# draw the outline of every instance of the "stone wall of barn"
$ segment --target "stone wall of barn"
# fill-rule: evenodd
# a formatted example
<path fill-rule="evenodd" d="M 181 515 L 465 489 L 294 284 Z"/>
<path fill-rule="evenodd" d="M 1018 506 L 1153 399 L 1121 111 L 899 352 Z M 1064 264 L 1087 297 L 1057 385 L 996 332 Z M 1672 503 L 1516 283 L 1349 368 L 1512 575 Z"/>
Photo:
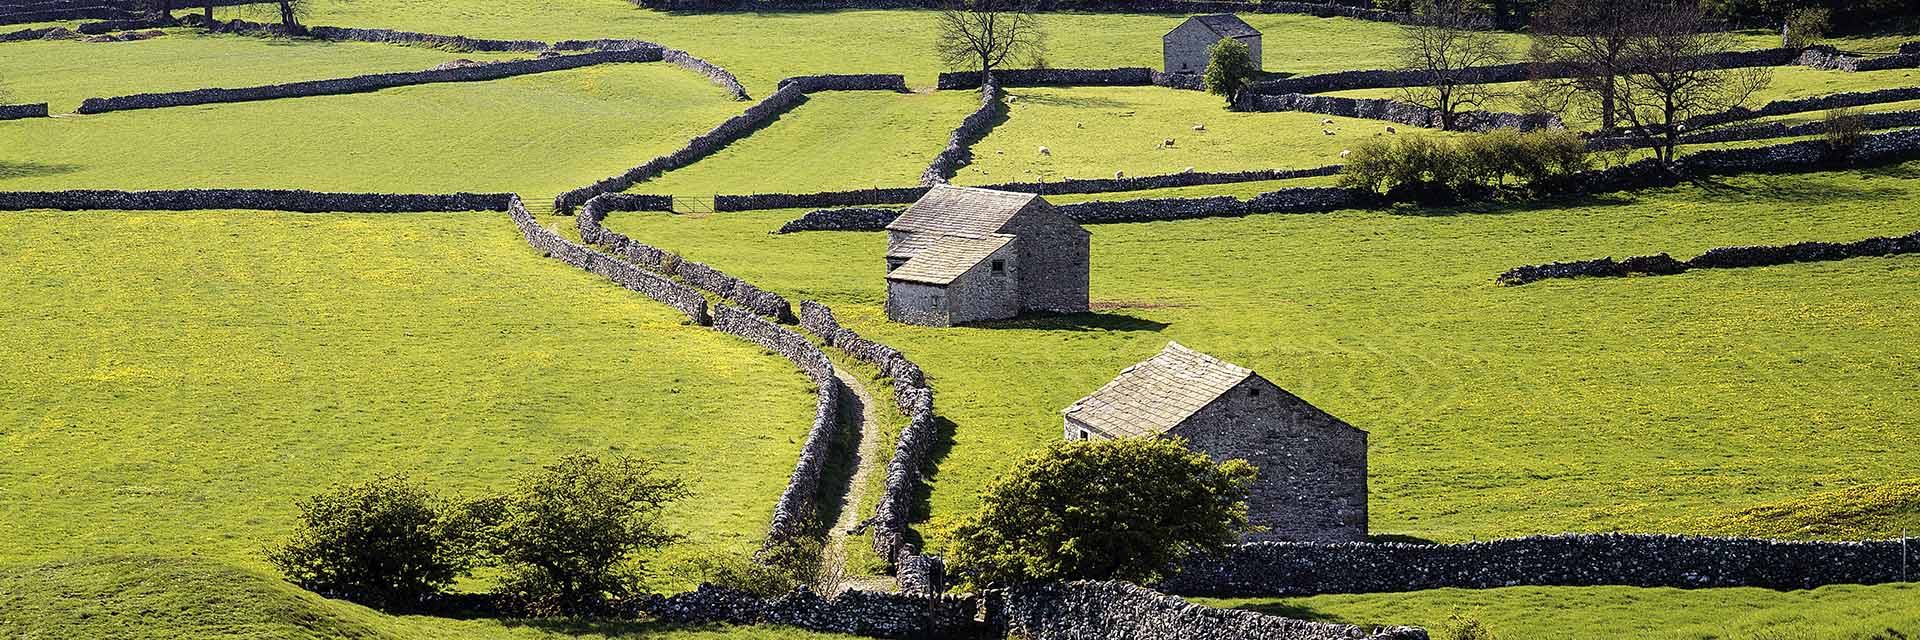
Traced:
<path fill-rule="evenodd" d="M 946 287 L 914 282 L 887 280 L 886 314 L 889 320 L 905 324 L 933 327 L 946 327 L 955 324 L 947 305 L 948 301 Z"/>
<path fill-rule="evenodd" d="M 946 306 L 950 323 L 959 324 L 1013 318 L 1020 314 L 1022 301 L 1021 278 L 1026 271 L 1021 268 L 1021 259 L 1018 248 L 1025 239 L 1021 238 L 1001 248 L 957 278 L 946 289 Z M 997 260 L 1002 262 L 1003 270 L 998 272 L 992 271 L 992 263 Z"/>
<path fill-rule="evenodd" d="M 1248 504 L 1251 523 L 1268 530 L 1247 535 L 1249 541 L 1350 542 L 1364 539 L 1367 533 L 1367 434 L 1329 415 L 1256 375 L 1233 388 L 1168 432 L 1189 441 L 1189 446 L 1217 461 L 1242 458 L 1259 467 L 1259 476 L 1250 491 Z"/>
<path fill-rule="evenodd" d="M 1023 267 L 1020 280 L 1019 307 L 1025 311 L 1076 313 L 1088 311 L 1090 302 L 1090 232 L 1037 201 L 1010 221 L 1004 231 L 1018 236 L 1014 243 Z"/>
<path fill-rule="evenodd" d="M 1203 74 L 1210 61 L 1208 47 L 1221 38 L 1204 25 L 1194 20 L 1187 20 L 1163 36 L 1163 72 L 1171 74 Z"/>

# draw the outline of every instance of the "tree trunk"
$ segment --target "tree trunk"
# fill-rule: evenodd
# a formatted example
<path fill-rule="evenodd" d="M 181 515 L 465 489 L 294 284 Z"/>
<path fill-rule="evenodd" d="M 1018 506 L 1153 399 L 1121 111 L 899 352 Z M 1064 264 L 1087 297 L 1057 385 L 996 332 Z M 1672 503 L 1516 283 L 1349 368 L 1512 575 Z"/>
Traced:
<path fill-rule="evenodd" d="M 1602 131 L 1611 131 L 1615 129 L 1617 123 L 1616 118 L 1616 78 L 1610 74 L 1606 79 L 1601 92 L 1601 107 Z"/>
<path fill-rule="evenodd" d="M 278 0 L 278 5 L 282 23 L 283 26 L 289 35 L 299 35 L 305 31 L 298 23 L 295 17 L 293 9 L 291 5 L 291 0 Z"/>

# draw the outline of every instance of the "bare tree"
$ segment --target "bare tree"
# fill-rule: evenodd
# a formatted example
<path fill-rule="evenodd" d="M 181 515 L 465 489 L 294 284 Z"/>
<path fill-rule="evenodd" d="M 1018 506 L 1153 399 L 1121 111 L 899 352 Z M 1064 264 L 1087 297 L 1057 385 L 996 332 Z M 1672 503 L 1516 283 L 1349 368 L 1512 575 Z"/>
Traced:
<path fill-rule="evenodd" d="M 1737 50 L 1740 43 L 1737 34 L 1716 29 L 1698 5 L 1684 0 L 1671 0 L 1641 11 L 1624 52 L 1626 63 L 1617 88 L 1616 107 L 1619 118 L 1629 124 L 1634 134 L 1649 143 L 1662 163 L 1673 164 L 1680 138 L 1688 118 L 1740 107 L 1748 107 L 1757 93 L 1771 84 L 1771 69 L 1764 67 L 1716 69 L 1707 56 Z"/>
<path fill-rule="evenodd" d="M 984 87 L 992 70 L 1022 59 L 1030 60 L 1044 53 L 1045 36 L 1032 4 L 1013 0 L 957 0 L 937 13 L 938 35 L 936 50 L 941 60 L 948 68 L 979 71 Z"/>
<path fill-rule="evenodd" d="M 1401 93 L 1404 100 L 1436 111 L 1441 115 L 1441 129 L 1453 130 L 1458 112 L 1482 108 L 1492 100 L 1506 95 L 1492 85 L 1481 82 L 1471 68 L 1506 63 L 1510 50 L 1490 30 L 1490 25 L 1485 15 L 1475 11 L 1469 0 L 1428 0 L 1400 28 L 1401 45 L 1396 52 L 1401 68 L 1421 74 L 1422 84 L 1404 88 Z"/>
<path fill-rule="evenodd" d="M 1557 0 L 1535 21 L 1529 57 L 1535 66 L 1527 97 L 1532 110 L 1567 115 L 1574 113 L 1598 117 L 1603 131 L 1616 128 L 1618 83 L 1626 62 L 1626 49 L 1635 35 L 1641 12 L 1658 6 L 1654 0 Z"/>

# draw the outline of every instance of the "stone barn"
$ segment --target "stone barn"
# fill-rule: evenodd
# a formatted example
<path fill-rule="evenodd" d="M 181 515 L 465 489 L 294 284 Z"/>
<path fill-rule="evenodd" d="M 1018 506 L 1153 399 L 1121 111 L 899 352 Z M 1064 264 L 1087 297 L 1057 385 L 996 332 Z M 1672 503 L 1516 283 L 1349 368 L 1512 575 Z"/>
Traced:
<path fill-rule="evenodd" d="M 1066 439 L 1108 439 L 1130 437 L 1177 437 L 1187 439 L 1191 448 L 1217 461 L 1243 458 L 1258 467 L 1258 477 L 1249 494 L 1250 521 L 1268 530 L 1248 535 L 1248 541 L 1344 542 L 1361 540 L 1367 535 L 1367 433 L 1317 408 L 1251 371 L 1171 342 L 1159 355 L 1123 370 L 1113 381 L 1064 410 Z"/>
<path fill-rule="evenodd" d="M 887 316 L 894 321 L 925 326 L 944 326 L 1015 317 L 1024 312 L 1085 312 L 1089 309 L 1090 233 L 1037 195 L 938 184 L 888 226 L 887 279 Z"/>
<path fill-rule="evenodd" d="M 1256 70 L 1262 70 L 1262 33 L 1232 13 L 1191 17 L 1174 29 L 1163 36 L 1163 60 L 1165 73 L 1203 74 L 1210 63 L 1209 48 L 1217 41 L 1229 38 L 1237 40 L 1248 46 Z"/>

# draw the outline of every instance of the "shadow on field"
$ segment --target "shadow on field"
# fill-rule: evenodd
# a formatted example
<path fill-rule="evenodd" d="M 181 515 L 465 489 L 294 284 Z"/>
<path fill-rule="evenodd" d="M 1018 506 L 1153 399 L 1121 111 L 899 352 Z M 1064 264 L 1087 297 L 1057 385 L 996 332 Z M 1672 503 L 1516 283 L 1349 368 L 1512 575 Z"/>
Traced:
<path fill-rule="evenodd" d="M 730 629 L 724 625 L 673 625 L 657 622 L 635 622 L 547 619 L 507 619 L 500 622 L 507 628 L 524 628 L 570 636 L 616 637 L 630 640 L 650 638 L 684 637 L 688 632 L 701 631 L 721 635 Z"/>
<path fill-rule="evenodd" d="M 1144 331 L 1159 332 L 1170 325 L 1165 323 L 1123 314 L 1094 312 L 1070 314 L 1049 314 L 1025 316 L 1013 319 L 966 324 L 969 327 L 988 329 L 1065 330 L 1070 331 L 1118 331 L 1129 332 Z"/>
<path fill-rule="evenodd" d="M 1484 202 L 1442 206 L 1400 205 L 1386 209 L 1389 214 L 1413 217 L 1447 217 L 1463 215 L 1500 215 L 1529 212 L 1582 208 L 1612 207 L 1630 205 L 1639 201 L 1627 194 L 1585 194 L 1508 202 Z"/>
<path fill-rule="evenodd" d="M 1697 183 L 1708 196 L 1728 200 L 1758 200 L 1814 205 L 1841 202 L 1902 200 L 1909 194 L 1898 188 L 1843 183 L 1832 181 L 1810 181 L 1801 176 L 1789 175 L 1758 176 L 1754 180 L 1755 186 L 1739 186 L 1720 181 L 1702 181 Z M 1889 174 L 1889 177 L 1913 177 L 1905 174 Z M 1911 174 L 1912 170 L 1900 169 Z"/>
<path fill-rule="evenodd" d="M 1056 106 L 1076 108 L 1122 108 L 1134 106 L 1130 103 L 1110 98 L 1086 97 L 1069 97 L 1056 94 L 1039 94 L 1013 93 L 1008 94 L 1017 97 L 1016 102 L 1050 106 Z"/>
<path fill-rule="evenodd" d="M 1367 542 L 1431 545 L 1436 543 L 1434 541 L 1416 536 L 1401 534 L 1375 534 L 1367 536 Z"/>
<path fill-rule="evenodd" d="M 65 164 L 44 164 L 31 162 L 19 163 L 0 161 L 0 179 L 39 177 L 61 175 L 75 172 L 81 169 L 81 165 Z"/>
<path fill-rule="evenodd" d="M 955 443 L 954 437 L 958 426 L 946 417 L 936 416 L 934 420 L 935 431 L 922 472 L 923 482 L 915 489 L 909 518 L 911 522 L 926 523 L 931 516 L 931 492 L 933 483 L 937 481 L 940 464 L 948 457 Z M 908 541 L 916 547 L 924 548 L 924 541 L 919 527 L 908 527 Z"/>
<path fill-rule="evenodd" d="M 1284 617 L 1299 620 L 1330 623 L 1346 623 L 1342 619 L 1301 605 L 1285 602 L 1267 602 L 1269 603 L 1248 604 L 1233 608 L 1267 615 Z"/>

